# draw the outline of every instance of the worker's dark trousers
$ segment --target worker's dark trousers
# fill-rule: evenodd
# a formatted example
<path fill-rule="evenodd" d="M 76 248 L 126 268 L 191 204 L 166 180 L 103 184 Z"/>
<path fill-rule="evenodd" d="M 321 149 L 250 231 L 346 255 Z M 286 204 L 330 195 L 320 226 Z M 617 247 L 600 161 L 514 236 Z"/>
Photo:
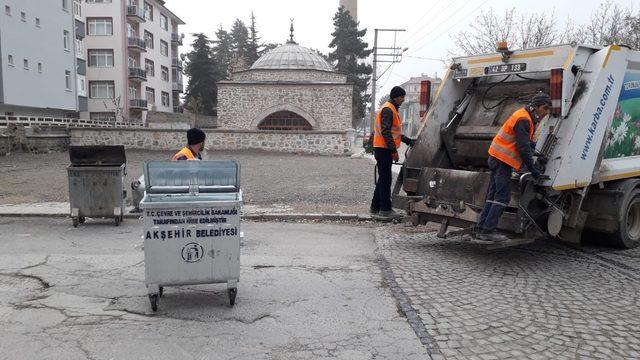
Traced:
<path fill-rule="evenodd" d="M 480 217 L 477 227 L 478 232 L 491 232 L 495 230 L 504 211 L 510 200 L 511 193 L 510 184 L 512 169 L 509 165 L 491 156 L 489 156 L 488 165 L 491 172 L 490 183 L 486 198 L 486 202 Z"/>
<path fill-rule="evenodd" d="M 391 195 L 392 173 L 392 151 L 385 148 L 374 148 L 374 155 L 377 162 L 378 172 L 378 178 L 371 206 L 372 209 L 377 209 L 381 211 L 387 211 L 391 210 Z"/>

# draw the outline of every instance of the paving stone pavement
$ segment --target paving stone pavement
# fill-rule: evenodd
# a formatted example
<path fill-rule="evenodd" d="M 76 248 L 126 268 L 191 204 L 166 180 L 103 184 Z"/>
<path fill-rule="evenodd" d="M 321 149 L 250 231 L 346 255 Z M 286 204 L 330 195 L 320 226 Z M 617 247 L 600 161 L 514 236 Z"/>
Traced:
<path fill-rule="evenodd" d="M 640 249 L 627 250 L 587 247 L 575 249 L 559 244 L 546 242 L 494 251 L 489 251 L 459 239 L 439 240 L 429 228 L 397 225 L 376 230 L 376 235 L 384 277 L 397 300 L 399 308 L 433 359 L 574 359 L 578 358 L 615 359 L 640 359 Z"/>

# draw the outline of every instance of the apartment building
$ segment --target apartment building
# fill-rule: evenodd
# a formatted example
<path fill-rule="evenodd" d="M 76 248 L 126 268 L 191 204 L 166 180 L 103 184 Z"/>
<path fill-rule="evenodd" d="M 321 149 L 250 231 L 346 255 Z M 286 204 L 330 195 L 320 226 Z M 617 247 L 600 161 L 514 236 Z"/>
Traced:
<path fill-rule="evenodd" d="M 75 25 L 72 0 L 0 0 L 0 115 L 71 116 L 76 115 L 81 102 L 78 98 L 76 60 L 74 49 Z"/>
<path fill-rule="evenodd" d="M 86 75 L 88 96 L 88 109 L 81 113 L 81 117 L 99 120 L 110 120 L 140 122 L 145 122 L 147 111 L 172 112 L 181 111 L 180 96 L 183 90 L 182 69 L 182 62 L 179 56 L 179 47 L 182 43 L 182 37 L 178 32 L 178 27 L 185 23 L 165 7 L 165 2 L 161 0 L 87 0 L 81 4 L 83 16 L 86 23 L 86 36 L 82 42 L 87 61 Z"/>

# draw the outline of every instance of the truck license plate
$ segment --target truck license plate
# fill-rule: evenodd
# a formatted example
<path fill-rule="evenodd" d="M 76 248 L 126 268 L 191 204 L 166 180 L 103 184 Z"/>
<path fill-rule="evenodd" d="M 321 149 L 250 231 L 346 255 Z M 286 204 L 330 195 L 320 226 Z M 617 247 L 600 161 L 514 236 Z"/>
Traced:
<path fill-rule="evenodd" d="M 488 66 L 484 68 L 484 74 L 489 75 L 509 73 L 513 73 L 526 71 L 526 63 L 513 63 L 515 64 L 510 64 L 496 65 Z"/>

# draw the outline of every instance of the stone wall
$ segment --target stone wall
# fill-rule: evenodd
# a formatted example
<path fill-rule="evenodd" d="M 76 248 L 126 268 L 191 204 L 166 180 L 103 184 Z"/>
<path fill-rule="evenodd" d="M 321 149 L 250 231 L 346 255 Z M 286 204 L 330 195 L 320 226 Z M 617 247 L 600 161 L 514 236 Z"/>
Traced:
<path fill-rule="evenodd" d="M 325 155 L 350 155 L 354 136 L 353 130 L 340 132 L 318 131 L 297 132 L 281 131 L 209 130 L 204 129 L 207 134 L 207 148 L 211 150 L 246 150 L 250 149 L 294 153 L 299 153 Z M 128 148 L 154 150 L 177 150 L 186 144 L 184 130 L 150 129 L 95 129 L 79 128 L 70 130 L 72 145 L 124 145 Z"/>
<path fill-rule="evenodd" d="M 147 127 L 154 129 L 183 129 L 185 130 L 195 126 L 196 127 L 213 128 L 217 127 L 217 118 L 204 115 L 197 115 L 189 112 L 179 113 L 153 112 L 148 112 L 147 117 Z"/>
<path fill-rule="evenodd" d="M 352 127 L 352 96 L 353 86 L 349 84 L 284 84 L 229 82 L 220 82 L 218 88 L 218 119 L 220 127 L 226 129 L 237 129 L 256 130 L 259 122 L 269 115 L 275 112 L 285 110 L 294 112 L 308 120 L 315 130 L 330 131 L 344 131 Z"/>
<path fill-rule="evenodd" d="M 296 69 L 284 70 L 280 70 L 276 69 L 272 70 L 257 69 L 255 70 L 251 70 L 233 73 L 233 81 L 260 81 L 273 82 L 277 81 L 282 82 L 323 82 L 346 83 L 348 77 L 344 74 L 317 70 L 301 70 Z"/>
<path fill-rule="evenodd" d="M 13 149 L 14 140 L 13 136 L 0 134 L 0 156 L 6 155 L 6 154 L 11 152 Z"/>

